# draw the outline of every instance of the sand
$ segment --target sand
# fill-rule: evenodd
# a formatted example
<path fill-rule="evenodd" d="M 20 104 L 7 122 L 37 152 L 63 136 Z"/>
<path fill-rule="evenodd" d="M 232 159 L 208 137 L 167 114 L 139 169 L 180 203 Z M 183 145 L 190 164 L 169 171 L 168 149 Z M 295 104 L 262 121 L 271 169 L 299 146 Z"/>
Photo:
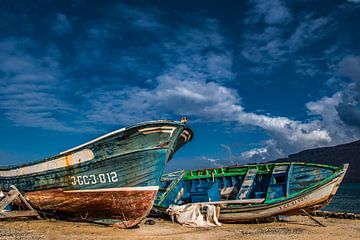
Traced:
<path fill-rule="evenodd" d="M 121 229 L 88 223 L 70 222 L 50 220 L 0 221 L 0 240 L 27 239 L 65 239 L 84 239 L 88 240 L 97 239 L 163 239 L 172 240 L 189 239 L 193 240 L 202 239 L 210 240 L 235 239 L 262 239 L 279 240 L 284 239 L 288 240 L 293 239 L 322 239 L 331 240 L 344 239 L 348 240 L 353 239 L 360 239 L 360 220 L 334 219 L 316 218 L 326 225 L 326 227 L 320 227 L 308 218 L 303 216 L 292 216 L 283 221 L 277 222 L 254 224 L 224 224 L 220 227 L 206 228 L 189 228 L 169 221 L 164 219 L 153 219 L 156 225 L 145 225 L 144 221 L 139 224 L 137 228 L 129 229 Z"/>

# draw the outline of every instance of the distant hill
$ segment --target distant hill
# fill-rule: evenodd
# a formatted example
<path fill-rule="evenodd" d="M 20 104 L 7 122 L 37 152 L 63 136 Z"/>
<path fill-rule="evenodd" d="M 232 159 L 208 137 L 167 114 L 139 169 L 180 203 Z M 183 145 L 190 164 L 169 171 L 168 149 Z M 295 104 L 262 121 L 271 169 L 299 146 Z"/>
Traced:
<path fill-rule="evenodd" d="M 308 162 L 324 164 L 339 165 L 346 163 L 350 163 L 348 171 L 344 179 L 344 182 L 355 182 L 360 183 L 360 140 L 353 142 L 339 145 L 331 147 L 325 147 L 306 150 L 300 152 L 295 154 L 290 155 L 286 158 L 278 159 L 272 162 Z"/>

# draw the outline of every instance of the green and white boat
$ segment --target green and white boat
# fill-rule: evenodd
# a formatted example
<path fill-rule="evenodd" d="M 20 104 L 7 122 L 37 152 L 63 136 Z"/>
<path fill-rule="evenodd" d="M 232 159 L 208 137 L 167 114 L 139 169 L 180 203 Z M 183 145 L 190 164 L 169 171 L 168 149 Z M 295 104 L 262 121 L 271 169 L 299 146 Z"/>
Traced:
<path fill-rule="evenodd" d="M 335 194 L 348 168 L 348 163 L 339 167 L 328 165 L 304 163 L 269 163 L 267 164 L 259 164 L 198 170 L 187 170 L 170 173 L 163 175 L 161 180 L 160 187 L 154 206 L 158 210 L 165 212 L 170 205 L 180 205 L 192 203 L 202 203 L 215 205 L 220 208 L 219 220 L 223 222 L 247 222 L 265 219 L 279 215 L 287 215 L 300 214 L 304 211 L 309 212 L 319 209 L 329 203 L 331 199 Z"/>

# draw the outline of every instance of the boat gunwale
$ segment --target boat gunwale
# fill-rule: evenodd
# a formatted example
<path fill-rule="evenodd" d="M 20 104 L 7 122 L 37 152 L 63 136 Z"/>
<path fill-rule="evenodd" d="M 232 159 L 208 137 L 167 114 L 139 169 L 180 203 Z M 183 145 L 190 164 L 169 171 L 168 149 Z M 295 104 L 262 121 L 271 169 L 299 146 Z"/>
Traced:
<path fill-rule="evenodd" d="M 184 179 L 187 180 L 200 179 L 212 177 L 219 177 L 234 176 L 241 175 L 240 171 L 236 172 L 218 173 L 217 174 L 216 170 L 223 169 L 228 169 L 243 168 L 245 173 L 246 173 L 248 169 L 254 169 L 258 167 L 259 166 L 265 166 L 272 165 L 271 169 L 265 170 L 259 170 L 258 168 L 259 173 L 264 173 L 269 172 L 270 174 L 273 172 L 271 172 L 274 166 L 289 165 L 293 164 L 300 165 L 304 165 L 308 166 L 319 167 L 328 168 L 335 171 L 340 167 L 341 169 L 341 166 L 337 166 L 324 164 L 308 163 L 302 162 L 287 162 L 285 163 L 272 163 L 254 164 L 250 164 L 239 166 L 233 166 L 216 168 L 212 168 L 197 170 L 182 170 L 186 172 L 185 173 Z M 207 171 L 212 173 L 209 174 L 202 174 L 202 173 Z M 191 175 L 191 173 L 196 173 L 196 172 L 201 174 L 198 175 Z"/>
<path fill-rule="evenodd" d="M 61 152 L 59 154 L 44 158 L 45 159 L 36 160 L 31 162 L 18 165 L 14 165 L 0 166 L 0 171 L 12 170 L 15 169 L 19 168 L 26 167 L 49 161 L 69 155 L 80 150 L 88 149 L 91 145 L 92 146 L 101 141 L 106 140 L 110 138 L 115 136 L 120 133 L 123 133 L 130 130 L 148 125 L 161 124 L 168 124 L 176 126 L 182 126 L 184 127 L 191 132 L 191 137 L 187 140 L 189 141 L 191 140 L 193 135 L 193 131 L 185 124 L 177 121 L 169 120 L 158 120 L 156 121 L 150 121 L 139 123 L 135 125 L 129 126 L 131 127 L 122 128 L 100 136 L 83 144 L 77 146 Z M 96 140 L 98 141 L 93 141 Z"/>
<path fill-rule="evenodd" d="M 58 168 L 50 170 L 28 174 L 13 176 L 9 176 L 5 177 L 0 175 L 0 178 L 5 180 L 14 179 L 20 179 L 26 177 L 35 177 L 44 175 L 53 174 L 59 173 L 63 171 L 71 171 L 76 169 L 80 167 L 85 167 L 88 165 L 93 164 L 98 162 L 111 160 L 120 156 L 126 156 L 131 154 L 149 151 L 166 149 L 166 147 L 159 147 L 157 148 L 149 148 L 128 152 L 111 157 L 108 158 L 104 160 L 104 159 L 94 159 L 81 163 L 80 162 L 80 166 L 72 165 L 75 167 L 66 167 Z"/>

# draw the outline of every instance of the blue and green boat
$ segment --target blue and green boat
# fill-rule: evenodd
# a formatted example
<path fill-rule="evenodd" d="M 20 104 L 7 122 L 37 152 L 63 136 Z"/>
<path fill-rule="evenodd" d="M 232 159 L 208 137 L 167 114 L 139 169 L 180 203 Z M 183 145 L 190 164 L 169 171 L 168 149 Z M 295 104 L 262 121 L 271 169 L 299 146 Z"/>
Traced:
<path fill-rule="evenodd" d="M 348 168 L 348 164 L 340 166 L 292 162 L 294 163 L 279 163 L 257 164 L 197 170 L 186 170 L 164 174 L 161 180 L 160 187 L 154 206 L 158 210 L 165 212 L 168 207 L 172 205 L 198 204 L 215 205 L 220 209 L 218 219 L 223 222 L 247 222 L 267 219 L 279 215 L 291 215 L 314 211 L 328 204 L 336 192 Z"/>
<path fill-rule="evenodd" d="M 8 192 L 14 184 L 25 196 L 28 202 L 38 211 L 47 213 L 90 221 L 96 221 L 100 219 L 111 219 L 116 220 L 115 226 L 126 228 L 134 226 L 147 216 L 151 209 L 158 190 L 159 182 L 165 166 L 179 148 L 191 140 L 193 135 L 192 130 L 186 125 L 186 121 L 179 122 L 163 120 L 142 123 L 126 128 L 120 129 L 102 136 L 89 142 L 63 152 L 55 156 L 39 161 L 18 166 L 0 167 L 0 191 Z"/>

